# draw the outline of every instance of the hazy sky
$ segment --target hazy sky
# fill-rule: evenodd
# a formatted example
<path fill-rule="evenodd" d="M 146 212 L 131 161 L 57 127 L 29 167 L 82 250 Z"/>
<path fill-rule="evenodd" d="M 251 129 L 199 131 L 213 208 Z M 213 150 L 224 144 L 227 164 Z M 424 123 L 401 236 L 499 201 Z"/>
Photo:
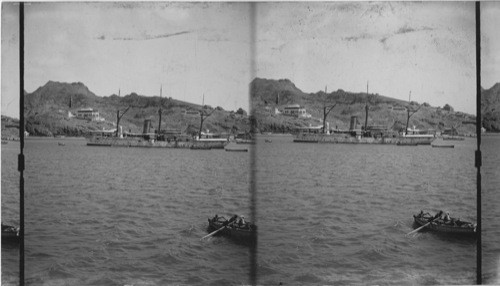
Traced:
<path fill-rule="evenodd" d="M 19 89 L 19 20 L 19 5 L 12 3 L 8 3 L 2 2 L 1 21 L 1 114 L 16 118 L 19 118 L 19 98 L 20 94 Z"/>
<path fill-rule="evenodd" d="M 121 90 L 121 96 L 134 92 L 143 95 L 159 95 L 161 84 L 164 96 L 199 104 L 205 99 L 205 104 L 222 107 L 227 110 L 235 110 L 241 106 L 248 111 L 248 88 L 250 81 L 250 43 L 249 4 L 209 3 L 102 3 L 33 3 L 25 5 L 25 91 L 32 92 L 50 80 L 62 82 L 82 82 L 98 96 L 108 96 Z M 13 88 L 5 90 L 3 85 L 1 90 L 18 96 L 18 92 L 10 92 Z"/>
<path fill-rule="evenodd" d="M 407 100 L 411 89 L 413 100 L 421 103 L 427 102 L 434 106 L 442 106 L 447 103 L 457 110 L 475 114 L 475 73 L 475 10 L 473 2 L 365 2 L 349 3 L 345 2 L 333 3 L 315 2 L 317 3 L 270 3 L 259 5 L 257 13 L 258 33 L 257 38 L 258 76 L 269 78 L 288 78 L 299 88 L 307 92 L 316 92 L 328 86 L 329 91 L 340 89 L 348 91 L 365 91 L 369 80 L 369 92 Z"/>
<path fill-rule="evenodd" d="M 121 90 L 121 96 L 134 92 L 143 95 L 158 95 L 162 84 L 164 96 L 200 104 L 204 93 L 206 104 L 232 110 L 242 107 L 248 111 L 248 85 L 252 79 L 250 69 L 250 3 L 139 3 L 68 3 L 33 3 L 25 5 L 25 90 L 31 92 L 48 81 L 83 82 L 98 96 L 108 96 Z M 449 104 L 457 110 L 475 114 L 475 19 L 474 2 L 262 2 L 256 4 L 256 76 L 271 79 L 288 78 L 305 92 L 316 92 L 328 86 L 328 90 L 365 91 L 368 80 L 370 92 L 406 100 L 411 89 L 412 100 L 437 106 Z M 2 114 L 18 117 L 18 6 L 13 3 L 2 3 Z M 482 87 L 488 88 L 500 81 L 499 60 L 500 39 L 495 30 L 499 25 L 499 4 L 482 2 L 483 61 Z"/>
<path fill-rule="evenodd" d="M 481 54 L 481 70 L 482 68 L 481 78 L 482 86 L 487 89 L 500 82 L 500 40 L 498 28 L 500 27 L 500 2 L 481 2 L 481 37 L 482 41 L 481 46 L 482 47 Z"/>

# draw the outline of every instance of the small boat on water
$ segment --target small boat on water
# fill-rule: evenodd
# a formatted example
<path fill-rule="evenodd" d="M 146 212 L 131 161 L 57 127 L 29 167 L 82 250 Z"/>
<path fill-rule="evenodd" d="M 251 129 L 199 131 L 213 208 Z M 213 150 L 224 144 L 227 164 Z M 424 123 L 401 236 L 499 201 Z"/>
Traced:
<path fill-rule="evenodd" d="M 433 148 L 454 148 L 454 145 L 432 145 Z"/>
<path fill-rule="evenodd" d="M 65 143 L 59 142 L 58 141 L 58 145 L 61 146 L 65 146 Z"/>
<path fill-rule="evenodd" d="M 272 140 L 268 139 L 265 139 L 265 142 L 268 143 L 272 143 Z"/>
<path fill-rule="evenodd" d="M 10 241 L 19 239 L 19 228 L 13 226 L 1 224 L 2 240 Z"/>
<path fill-rule="evenodd" d="M 450 219 L 440 217 L 439 214 L 433 216 L 427 212 L 425 214 L 422 210 L 418 215 L 413 215 L 415 223 L 420 226 L 426 225 L 427 229 L 441 233 L 454 234 L 476 234 L 476 224 L 458 219 L 454 218 L 448 218 Z"/>
<path fill-rule="evenodd" d="M 214 235 L 219 236 L 224 236 L 229 237 L 233 239 L 249 242 L 253 241 L 255 238 L 257 227 L 255 224 L 246 221 L 242 222 L 234 217 L 229 220 L 222 216 L 215 215 L 212 219 L 208 219 L 208 226 L 207 230 L 210 234 L 215 231 L 220 230 Z"/>
<path fill-rule="evenodd" d="M 225 148 L 225 151 L 230 152 L 248 152 L 248 148 Z"/>
<path fill-rule="evenodd" d="M 212 148 L 211 146 L 207 145 L 192 145 L 190 148 L 190 149 L 195 150 L 211 150 Z"/>
<path fill-rule="evenodd" d="M 235 144 L 235 142 L 231 142 L 224 147 L 225 151 L 232 152 L 248 152 L 249 148 L 249 146 L 243 145 Z"/>
<path fill-rule="evenodd" d="M 414 142 L 410 142 L 400 141 L 401 142 L 397 142 L 396 145 L 399 146 L 418 146 L 418 144 Z"/>
<path fill-rule="evenodd" d="M 462 136 L 443 136 L 442 138 L 443 140 L 458 141 L 462 141 L 466 139 Z"/>

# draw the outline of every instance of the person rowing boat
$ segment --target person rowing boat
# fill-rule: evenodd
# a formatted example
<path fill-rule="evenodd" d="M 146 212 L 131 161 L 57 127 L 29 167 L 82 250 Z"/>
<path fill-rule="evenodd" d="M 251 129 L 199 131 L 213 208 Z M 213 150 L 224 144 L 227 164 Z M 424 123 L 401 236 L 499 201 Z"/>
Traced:
<path fill-rule="evenodd" d="M 208 237 L 215 235 L 219 235 L 226 236 L 239 239 L 248 240 L 253 240 L 255 233 L 257 229 L 256 225 L 251 222 L 245 220 L 244 216 L 233 215 L 229 220 L 221 216 L 216 216 L 208 220 L 209 225 L 207 231 L 211 233 L 203 238 Z"/>
<path fill-rule="evenodd" d="M 474 234 L 476 230 L 476 224 L 467 221 L 463 221 L 459 218 L 453 218 L 449 216 L 449 212 L 439 211 L 436 215 L 432 215 L 428 213 L 421 212 L 413 217 L 415 221 L 420 227 L 410 233 L 416 232 L 421 229 L 425 228 L 439 232 L 449 233 Z"/>
<path fill-rule="evenodd" d="M 444 222 L 448 222 L 452 220 L 451 219 L 449 213 L 450 212 L 446 212 L 442 210 L 438 212 L 434 217 L 434 219 L 438 219 L 438 218 L 444 221 Z"/>

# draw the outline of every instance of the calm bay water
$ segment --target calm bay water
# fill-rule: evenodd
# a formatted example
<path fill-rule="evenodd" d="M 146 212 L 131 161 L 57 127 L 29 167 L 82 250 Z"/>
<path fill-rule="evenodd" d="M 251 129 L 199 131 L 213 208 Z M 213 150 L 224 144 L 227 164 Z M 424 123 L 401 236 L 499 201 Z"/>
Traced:
<path fill-rule="evenodd" d="M 325 284 L 341 285 L 364 284 L 422 285 L 447 284 L 474 284 L 476 277 L 476 251 L 475 240 L 438 236 L 433 233 L 420 233 L 410 238 L 404 235 L 412 230 L 413 215 L 421 210 L 434 212 L 441 209 L 449 210 L 452 215 L 467 220 L 476 221 L 476 196 L 474 158 L 475 143 L 472 139 L 455 143 L 454 149 L 425 146 L 343 145 L 290 143 L 291 138 L 276 138 L 270 143 L 260 143 L 257 152 L 257 180 L 259 220 L 259 257 L 258 280 L 260 284 L 269 285 Z"/>
<path fill-rule="evenodd" d="M 26 220 L 26 279 L 28 285 L 232 285 L 249 283 L 250 255 L 248 247 L 220 237 L 199 241 L 206 233 L 207 218 L 216 214 L 243 214 L 250 220 L 256 220 L 259 227 L 257 283 L 263 285 L 332 284 L 336 285 L 369 284 L 417 285 L 450 284 L 475 284 L 476 248 L 474 240 L 440 236 L 428 231 L 405 237 L 412 229 L 412 214 L 423 211 L 447 210 L 455 217 L 476 222 L 476 170 L 474 166 L 475 140 L 455 141 L 455 148 L 316 144 L 293 143 L 289 136 L 272 136 L 272 144 L 259 137 L 256 154 L 257 218 L 250 218 L 249 169 L 250 153 L 193 150 L 87 147 L 84 140 L 64 139 L 66 146 L 58 146 L 58 140 L 30 139 L 26 141 Z M 18 177 L 16 159 L 19 149 L 9 145 L 2 145 L 2 220 L 18 224 Z M 485 220 L 483 276 L 491 283 L 495 282 L 500 252 L 497 238 L 500 225 L 495 221 L 487 231 Z M 488 209 L 498 218 L 499 197 L 485 198 L 495 190 L 487 184 L 498 185 L 498 169 L 485 157 L 483 171 L 483 220 Z M 15 281 L 18 271 L 17 248 L 2 248 L 2 282 Z M 487 152 L 487 138 L 483 142 L 483 157 Z M 500 142 L 499 138 L 492 138 L 491 147 Z"/>
<path fill-rule="evenodd" d="M 68 283 L 72 285 L 158 285 L 181 284 L 220 285 L 248 283 L 249 261 L 249 248 L 221 238 L 214 238 L 204 241 L 199 241 L 206 233 L 207 219 L 218 213 L 249 214 L 248 169 L 249 153 L 234 153 L 221 150 L 194 150 L 88 147 L 83 140 L 65 140 L 66 146 L 59 146 L 55 140 L 34 140 L 27 142 L 26 151 L 27 164 L 26 175 L 26 278 L 29 285 L 50 285 Z"/>
<path fill-rule="evenodd" d="M 19 173 L 17 170 L 17 157 L 20 151 L 20 142 L 8 141 L 8 144 L 1 144 L 1 219 L 3 224 L 18 226 L 20 225 L 19 216 Z M 19 285 L 19 248 L 17 243 L 7 243 L 3 242 L 1 252 L 2 255 L 1 260 L 1 285 Z"/>
<path fill-rule="evenodd" d="M 483 160 L 482 173 L 482 237 L 482 253 L 483 257 L 482 262 L 483 284 L 491 284 L 500 285 L 500 193 L 500 168 L 499 164 L 500 160 L 500 135 L 494 135 L 492 136 L 482 136 L 481 148 Z"/>

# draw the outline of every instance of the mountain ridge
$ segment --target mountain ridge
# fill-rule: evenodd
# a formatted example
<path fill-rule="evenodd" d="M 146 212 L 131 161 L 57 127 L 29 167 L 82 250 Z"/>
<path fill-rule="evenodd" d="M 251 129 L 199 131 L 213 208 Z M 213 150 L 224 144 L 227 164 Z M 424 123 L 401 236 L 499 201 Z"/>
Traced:
<path fill-rule="evenodd" d="M 252 107 L 258 124 L 257 128 L 263 132 L 292 132 L 298 127 L 323 125 L 323 108 L 335 105 L 326 120 L 331 128 L 348 129 L 351 116 L 357 116 L 359 121 L 364 125 L 365 117 L 365 105 L 369 105 L 368 125 L 380 125 L 396 130 L 400 130 L 405 127 L 407 118 L 406 109 L 415 110 L 420 109 L 411 117 L 409 126 L 421 129 L 433 129 L 437 131 L 453 128 L 458 128 L 460 133 L 467 134 L 475 133 L 475 126 L 471 123 L 475 120 L 475 116 L 462 112 L 455 112 L 448 103 L 443 107 L 433 107 L 425 102 L 420 104 L 414 101 L 410 102 L 377 94 L 358 92 L 348 92 L 341 89 L 330 92 L 319 91 L 315 93 L 304 93 L 288 79 L 275 80 L 271 79 L 255 78 L 250 85 L 251 89 L 250 95 Z M 289 104 L 297 104 L 306 109 L 307 113 L 311 114 L 311 118 L 296 118 L 272 113 L 276 110 L 282 110 Z"/>
<path fill-rule="evenodd" d="M 26 129 L 30 134 L 44 136 L 64 135 L 73 136 L 81 136 L 96 130 L 111 129 L 116 128 L 116 113 L 130 108 L 121 121 L 124 130 L 141 133 L 144 119 L 151 119 L 154 127 L 158 127 L 158 108 L 162 109 L 162 129 L 179 129 L 192 134 L 199 130 L 200 116 L 187 115 L 187 113 L 206 112 L 215 111 L 204 123 L 204 128 L 216 132 L 248 132 L 250 128 L 250 117 L 241 108 L 236 111 L 226 111 L 220 107 L 203 106 L 175 99 L 140 95 L 134 92 L 123 96 L 113 94 L 109 96 L 97 96 L 84 84 L 80 82 L 67 83 L 54 81 L 48 81 L 45 85 L 41 86 L 31 93 L 25 92 L 25 115 Z M 368 125 L 382 125 L 396 130 L 405 126 L 407 117 L 406 108 L 419 109 L 411 118 L 409 126 L 440 131 L 451 128 L 457 128 L 461 134 L 475 134 L 475 116 L 461 112 L 456 112 L 448 104 L 443 107 L 434 107 L 426 103 L 409 102 L 380 95 L 357 92 L 348 92 L 341 89 L 329 92 L 319 91 L 315 93 L 305 93 L 289 79 L 276 79 L 255 78 L 250 84 L 251 107 L 255 120 L 256 132 L 293 132 L 298 127 L 322 125 L 323 106 L 330 107 L 337 104 L 326 118 L 332 128 L 347 129 L 351 116 L 357 116 L 359 121 L 364 125 L 365 117 L 365 104 L 369 105 Z M 487 131 L 500 132 L 500 82 L 487 89 L 482 89 L 482 125 Z M 298 104 L 305 107 L 311 118 L 300 118 L 271 114 L 274 108 L 281 109 L 290 104 Z M 89 122 L 71 117 L 80 108 L 95 108 L 106 121 L 100 122 Z"/>
<path fill-rule="evenodd" d="M 203 129 L 208 129 L 214 132 L 249 132 L 249 119 L 244 110 L 240 108 L 236 111 L 226 111 L 220 107 L 213 108 L 207 105 L 203 106 L 171 98 L 173 97 L 163 98 L 156 96 L 144 96 L 133 92 L 124 96 L 119 96 L 115 94 L 108 96 L 97 96 L 81 82 L 65 83 L 49 81 L 31 93 L 25 93 L 25 106 L 24 111 L 26 122 L 26 130 L 31 134 L 41 136 L 65 135 L 72 136 L 83 136 L 97 130 L 107 130 L 116 128 L 116 122 L 117 110 L 121 114 L 130 107 L 121 120 L 120 124 L 124 130 L 132 132 L 142 132 L 144 119 L 151 119 L 151 123 L 154 128 L 158 127 L 159 120 L 158 110 L 162 108 L 162 130 L 169 129 L 179 129 L 188 133 L 193 134 L 199 131 L 200 116 L 186 115 L 187 111 L 213 113 L 204 122 Z M 83 108 L 94 108 L 105 121 L 89 121 L 75 118 L 77 111 Z"/>

